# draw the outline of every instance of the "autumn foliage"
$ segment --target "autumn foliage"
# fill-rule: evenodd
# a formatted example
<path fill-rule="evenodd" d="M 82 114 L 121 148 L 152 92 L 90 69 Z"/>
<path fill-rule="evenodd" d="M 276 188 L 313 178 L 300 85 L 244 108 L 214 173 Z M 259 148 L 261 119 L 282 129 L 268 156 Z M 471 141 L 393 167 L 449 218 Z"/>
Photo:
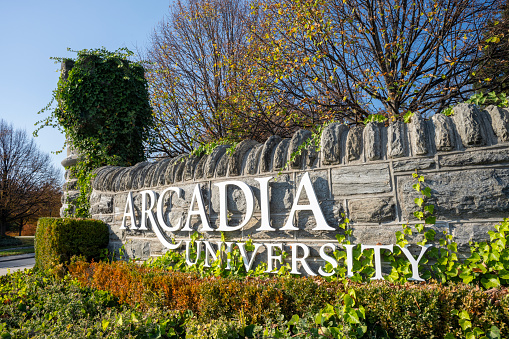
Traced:
<path fill-rule="evenodd" d="M 273 0 L 189 0 L 176 2 L 170 8 L 170 14 L 156 29 L 144 58 L 149 61 L 148 72 L 152 104 L 157 124 L 154 151 L 172 156 L 190 151 L 199 144 L 224 139 L 236 141 L 247 138 L 263 141 L 271 134 L 287 137 L 298 128 L 311 128 L 330 120 L 351 124 L 361 123 L 369 114 L 382 114 L 396 121 L 409 111 L 430 114 L 439 112 L 450 105 L 467 99 L 476 92 L 491 88 L 487 76 L 480 80 L 475 73 L 495 64 L 487 55 L 497 55 L 499 64 L 505 62 L 506 19 L 501 11 L 503 0 L 437 0 L 346 1 Z M 487 43 L 490 47 L 488 54 L 483 50 Z"/>
<path fill-rule="evenodd" d="M 394 338 L 412 337 L 419 338 L 440 337 L 449 332 L 460 336 L 462 332 L 457 318 L 453 314 L 454 309 L 468 310 L 474 326 L 489 328 L 493 325 L 497 326 L 503 337 L 509 334 L 509 295 L 507 289 L 485 291 L 479 288 L 461 284 L 447 285 L 433 283 L 417 284 L 394 284 L 382 281 L 365 284 L 329 282 L 320 277 L 306 278 L 288 276 L 265 278 L 201 278 L 192 274 L 146 267 L 120 261 L 110 263 L 104 262 L 93 263 L 77 262 L 69 267 L 69 273 L 83 285 L 111 292 L 121 302 L 147 309 L 154 306 L 183 311 L 191 309 L 199 321 L 206 323 L 214 319 L 236 319 L 241 315 L 248 323 L 263 324 L 269 320 L 289 319 L 294 315 L 315 314 L 327 304 L 339 304 L 346 289 L 355 288 L 357 300 L 366 310 L 366 318 L 371 332 L 384 331 Z"/>

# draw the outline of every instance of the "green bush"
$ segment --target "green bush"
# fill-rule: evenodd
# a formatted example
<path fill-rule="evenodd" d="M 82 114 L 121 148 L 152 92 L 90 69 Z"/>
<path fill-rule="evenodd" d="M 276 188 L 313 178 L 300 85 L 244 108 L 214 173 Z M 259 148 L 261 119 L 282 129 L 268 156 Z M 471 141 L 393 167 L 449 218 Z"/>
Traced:
<path fill-rule="evenodd" d="M 327 281 L 322 277 L 307 278 L 286 276 L 265 278 L 206 277 L 140 266 L 133 263 L 117 262 L 103 262 L 93 263 L 77 262 L 69 267 L 70 276 L 83 286 L 108 291 L 122 303 L 127 303 L 140 309 L 147 309 L 158 307 L 182 312 L 191 310 L 194 325 L 187 324 L 188 337 L 235 337 L 232 333 L 239 333 L 239 337 L 246 337 L 245 332 L 268 330 L 269 335 L 284 334 L 281 338 L 291 337 L 299 333 L 298 338 L 318 338 L 323 327 L 340 328 L 342 333 L 358 333 L 349 337 L 378 338 L 443 338 L 447 335 L 457 338 L 465 337 L 467 332 L 466 322 L 457 314 L 470 317 L 471 327 L 488 333 L 495 326 L 503 338 L 509 338 L 509 290 L 505 288 L 486 291 L 478 287 L 459 283 L 440 284 L 433 281 L 421 284 L 409 283 L 402 284 L 385 281 L 373 281 L 366 283 Z"/>
<path fill-rule="evenodd" d="M 100 220 L 88 219 L 58 218 L 40 218 L 38 222 L 35 247 L 36 257 L 36 263 L 35 267 L 38 269 L 51 269 L 56 265 L 69 263 L 73 256 L 81 256 L 86 258 L 87 260 L 98 259 L 102 251 L 107 247 L 109 240 L 109 233 L 108 226 Z"/>

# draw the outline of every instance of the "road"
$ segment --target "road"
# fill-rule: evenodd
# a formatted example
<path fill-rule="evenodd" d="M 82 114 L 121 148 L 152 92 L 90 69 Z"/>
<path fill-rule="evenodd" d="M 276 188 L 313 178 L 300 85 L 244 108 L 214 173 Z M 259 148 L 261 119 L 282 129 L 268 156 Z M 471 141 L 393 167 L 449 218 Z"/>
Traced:
<path fill-rule="evenodd" d="M 0 257 L 0 275 L 4 275 L 8 273 L 8 269 L 12 274 L 12 272 L 20 270 L 32 268 L 35 264 L 35 256 L 32 252 L 32 254 L 26 254 L 14 256 L 4 257 Z"/>

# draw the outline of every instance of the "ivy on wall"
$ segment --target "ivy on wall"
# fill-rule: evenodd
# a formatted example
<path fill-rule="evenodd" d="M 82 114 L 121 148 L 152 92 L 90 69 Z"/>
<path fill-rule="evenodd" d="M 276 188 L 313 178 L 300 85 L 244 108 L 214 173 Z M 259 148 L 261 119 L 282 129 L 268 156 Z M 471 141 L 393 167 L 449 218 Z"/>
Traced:
<path fill-rule="evenodd" d="M 153 122 L 143 65 L 128 60 L 133 53 L 124 48 L 112 52 L 102 49 L 76 51 L 77 55 L 72 68 L 68 73 L 67 78 L 61 76 L 57 88 L 53 94 L 57 102 L 57 106 L 46 119 L 39 122 L 41 128 L 49 125 L 58 127 L 65 132 L 66 136 L 80 155 L 77 164 L 70 169 L 77 178 L 81 194 L 70 204 L 74 206 L 74 211 L 66 211 L 76 217 L 89 217 L 89 197 L 91 190 L 92 171 L 100 166 L 109 165 L 130 166 L 145 160 L 144 142 L 148 140 Z M 69 62 L 69 59 L 55 58 L 55 60 Z M 42 112 L 52 107 L 50 103 Z"/>

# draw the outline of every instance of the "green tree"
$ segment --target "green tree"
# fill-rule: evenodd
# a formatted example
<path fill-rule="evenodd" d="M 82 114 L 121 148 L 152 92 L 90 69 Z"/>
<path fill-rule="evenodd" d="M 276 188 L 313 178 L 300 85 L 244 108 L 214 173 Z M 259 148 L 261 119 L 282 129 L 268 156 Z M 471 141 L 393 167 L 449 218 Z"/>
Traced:
<path fill-rule="evenodd" d="M 479 66 L 473 74 L 474 79 L 477 80 L 476 88 L 485 89 L 485 91 L 493 91 L 497 93 L 509 93 L 509 2 L 506 2 L 499 11 L 500 14 L 498 18 L 494 18 L 488 27 L 485 34 L 485 39 L 480 47 L 482 51 L 483 59 Z"/>
<path fill-rule="evenodd" d="M 41 152 L 36 145 L 33 139 L 29 137 L 25 131 L 17 129 L 0 119 L 0 236 L 4 236 L 11 226 L 17 224 L 21 233 L 21 228 L 27 220 L 44 212 L 49 204 L 53 202 L 55 198 L 60 196 L 61 172 L 52 166 L 49 155 Z"/>
<path fill-rule="evenodd" d="M 43 126 L 50 125 L 60 128 L 65 132 L 67 138 L 80 155 L 79 162 L 70 169 L 77 176 L 81 194 L 73 203 L 76 210 L 72 213 L 79 218 L 89 216 L 89 206 L 88 197 L 91 192 L 90 182 L 93 169 L 106 165 L 131 166 L 146 159 L 145 146 L 149 139 L 153 122 L 144 70 L 142 64 L 128 60 L 133 53 L 124 48 L 111 53 L 103 48 L 99 49 L 78 51 L 76 60 L 56 58 L 64 63 L 63 71 L 54 94 L 57 105 L 49 117 L 38 123 Z"/>
<path fill-rule="evenodd" d="M 253 73 L 258 73 L 262 77 L 270 77 L 281 95 L 276 98 L 280 103 L 274 113 L 299 112 L 312 118 L 317 115 L 349 122 L 358 122 L 370 114 L 379 113 L 398 118 L 410 110 L 424 112 L 432 109 L 439 111 L 453 103 L 467 99 L 474 91 L 471 73 L 477 66 L 480 57 L 479 44 L 483 37 L 483 30 L 493 17 L 493 9 L 499 5 L 500 0 L 418 0 L 414 1 L 400 0 L 381 1 L 363 0 L 317 0 L 260 0 L 255 7 L 262 19 L 260 24 L 252 31 L 251 39 L 256 42 L 257 55 L 252 62 Z"/>

